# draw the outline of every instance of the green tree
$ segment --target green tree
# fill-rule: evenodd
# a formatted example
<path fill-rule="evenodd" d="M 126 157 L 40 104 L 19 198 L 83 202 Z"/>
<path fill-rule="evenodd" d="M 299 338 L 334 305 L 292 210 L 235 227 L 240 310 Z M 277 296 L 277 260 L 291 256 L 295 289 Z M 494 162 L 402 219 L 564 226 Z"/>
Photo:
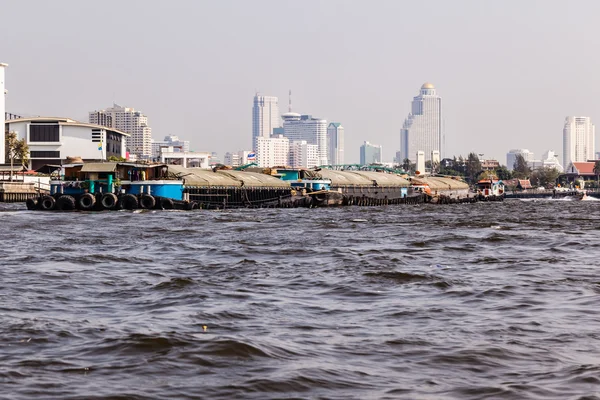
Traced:
<path fill-rule="evenodd" d="M 17 161 L 19 161 L 21 165 L 21 169 L 25 168 L 29 162 L 29 149 L 25 138 L 19 140 L 16 133 L 12 131 L 8 132 L 5 138 L 6 158 L 10 160 L 11 180 L 12 182 L 14 163 Z"/>
<path fill-rule="evenodd" d="M 517 154 L 515 160 L 513 167 L 513 178 L 524 179 L 528 178 L 531 174 L 531 170 L 522 154 Z"/>
<path fill-rule="evenodd" d="M 600 160 L 597 160 L 594 165 L 593 172 L 597 179 L 597 188 L 600 188 Z"/>
<path fill-rule="evenodd" d="M 512 174 L 510 170 L 505 166 L 500 166 L 496 168 L 495 173 L 499 180 L 509 180 L 512 178 Z"/>
<path fill-rule="evenodd" d="M 438 164 L 436 167 L 436 172 L 441 175 L 458 176 L 464 176 L 464 174 L 461 170 L 458 159 L 454 156 L 452 160 L 446 158 L 443 163 Z"/>
<path fill-rule="evenodd" d="M 411 169 L 411 163 L 410 159 L 406 158 L 405 158 L 402 163 L 402 168 L 407 172 L 409 172 Z"/>
<path fill-rule="evenodd" d="M 482 171 L 481 163 L 476 153 L 470 152 L 465 163 L 465 174 L 470 183 L 475 183 Z"/>
<path fill-rule="evenodd" d="M 531 173 L 531 182 L 533 186 L 538 186 L 547 187 L 554 186 L 557 180 L 560 173 L 556 168 L 545 167 L 536 170 Z"/>

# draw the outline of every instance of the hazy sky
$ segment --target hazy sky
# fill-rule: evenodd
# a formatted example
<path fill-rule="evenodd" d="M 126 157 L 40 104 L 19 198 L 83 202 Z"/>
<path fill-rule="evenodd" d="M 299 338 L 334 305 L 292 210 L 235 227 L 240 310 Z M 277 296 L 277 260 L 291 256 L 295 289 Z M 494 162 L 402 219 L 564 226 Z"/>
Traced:
<path fill-rule="evenodd" d="M 86 121 L 88 111 L 109 107 L 113 101 L 145 112 L 157 140 L 170 133 L 191 141 L 193 150 L 227 152 L 251 147 L 251 108 L 255 90 L 279 97 L 282 112 L 286 111 L 288 89 L 293 91 L 293 110 L 344 124 L 346 135 L 346 161 L 359 161 L 359 147 L 364 140 L 383 145 L 384 161 L 391 161 L 399 146 L 399 130 L 422 83 L 431 81 L 443 98 L 447 156 L 466 154 L 473 151 L 506 163 L 506 152 L 512 148 L 529 148 L 537 157 L 550 148 L 562 156 L 562 129 L 565 115 L 585 115 L 600 124 L 600 24 L 600 1 L 534 0 L 346 1 L 176 0 L 164 1 L 0 0 L 1 29 L 0 61 L 11 64 L 7 71 L 7 111 L 29 115 L 63 116 Z"/>

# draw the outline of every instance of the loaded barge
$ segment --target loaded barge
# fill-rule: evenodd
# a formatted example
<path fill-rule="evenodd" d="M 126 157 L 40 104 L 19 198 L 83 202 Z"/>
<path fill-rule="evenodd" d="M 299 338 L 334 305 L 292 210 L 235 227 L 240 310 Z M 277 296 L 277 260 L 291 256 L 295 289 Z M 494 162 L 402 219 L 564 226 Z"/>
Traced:
<path fill-rule="evenodd" d="M 50 193 L 26 200 L 27 207 L 31 210 L 72 210 L 93 211 L 127 209 L 177 209 L 278 208 L 345 206 L 351 205 L 372 206 L 403 204 L 471 202 L 475 198 L 468 195 L 468 184 L 455 179 L 436 177 L 405 178 L 396 174 L 368 171 L 311 170 L 283 168 L 250 168 L 246 170 L 184 168 L 176 165 L 131 163 L 127 162 L 98 162 L 94 163 L 79 163 L 57 166 L 50 181 Z"/>

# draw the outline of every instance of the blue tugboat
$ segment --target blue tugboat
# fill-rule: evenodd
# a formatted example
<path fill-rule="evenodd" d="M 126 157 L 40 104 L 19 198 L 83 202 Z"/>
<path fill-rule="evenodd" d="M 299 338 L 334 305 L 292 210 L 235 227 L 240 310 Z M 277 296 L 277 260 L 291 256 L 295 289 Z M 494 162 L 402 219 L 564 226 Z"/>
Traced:
<path fill-rule="evenodd" d="M 93 211 L 127 209 L 194 209 L 199 207 L 195 202 L 190 202 L 185 198 L 183 181 L 179 179 L 170 179 L 168 173 L 168 166 L 164 164 L 143 164 L 123 162 L 97 162 L 95 163 L 77 163 L 59 166 L 50 183 L 50 194 L 41 196 L 36 199 L 28 199 L 27 204 L 28 209 L 37 210 L 72 210 Z"/>

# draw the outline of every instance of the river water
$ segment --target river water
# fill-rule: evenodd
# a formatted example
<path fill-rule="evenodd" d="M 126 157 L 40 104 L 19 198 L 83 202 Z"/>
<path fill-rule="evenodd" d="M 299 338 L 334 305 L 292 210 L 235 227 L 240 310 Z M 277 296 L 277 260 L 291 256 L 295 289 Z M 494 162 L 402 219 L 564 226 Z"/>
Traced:
<path fill-rule="evenodd" d="M 0 398 L 5 399 L 247 399 L 600 399 L 600 279 L 598 268 L 600 252 L 600 201 L 509 200 L 499 203 L 319 209 L 271 209 L 179 212 L 175 211 L 81 213 L 29 212 L 21 205 L 0 205 Z"/>

